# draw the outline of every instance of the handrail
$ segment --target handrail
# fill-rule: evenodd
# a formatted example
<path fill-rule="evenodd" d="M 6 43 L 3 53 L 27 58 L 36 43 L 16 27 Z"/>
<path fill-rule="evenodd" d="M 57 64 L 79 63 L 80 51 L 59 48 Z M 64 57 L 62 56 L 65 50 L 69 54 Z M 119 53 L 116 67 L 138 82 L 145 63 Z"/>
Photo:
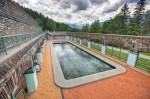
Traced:
<path fill-rule="evenodd" d="M 26 35 L 31 34 L 35 34 L 33 33 L 27 33 L 23 34 L 18 34 L 12 35 L 0 36 L 0 39 L 2 37 L 6 37 L 15 36 Z M 43 32 L 41 31 L 40 31 L 41 33 Z M 35 33 L 37 33 L 36 31 Z"/>
<path fill-rule="evenodd" d="M 22 91 L 24 95 L 24 99 L 25 99 L 25 93 L 24 89 L 22 89 L 17 93 L 18 94 L 14 97 L 17 98 Z"/>
<path fill-rule="evenodd" d="M 24 43 L 29 41 L 37 37 L 43 33 L 42 31 L 33 33 L 21 34 L 13 35 L 1 36 L 0 39 L 0 54 L 4 53 L 5 51 L 5 54 L 8 54 L 8 50 L 14 47 L 19 45 L 19 46 Z"/>

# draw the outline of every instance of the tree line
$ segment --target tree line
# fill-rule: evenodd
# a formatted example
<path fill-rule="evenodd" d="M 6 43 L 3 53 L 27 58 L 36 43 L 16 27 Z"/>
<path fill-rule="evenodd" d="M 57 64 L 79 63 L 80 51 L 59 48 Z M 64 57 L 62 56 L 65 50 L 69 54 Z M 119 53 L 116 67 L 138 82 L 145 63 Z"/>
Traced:
<path fill-rule="evenodd" d="M 101 25 L 99 20 L 95 20 L 91 25 L 89 24 L 87 24 L 83 25 L 82 32 L 100 33 L 112 34 L 116 34 L 131 35 L 150 35 L 150 9 L 149 11 L 145 11 L 146 0 L 140 0 L 135 6 L 134 12 L 132 16 L 130 15 L 129 8 L 127 3 L 124 4 L 119 14 L 118 14 L 113 18 L 109 19 L 111 20 L 106 21 L 102 24 Z"/>
<path fill-rule="evenodd" d="M 78 29 L 71 28 L 71 27 L 66 24 L 62 23 L 56 22 L 53 20 L 47 17 L 40 13 L 38 13 L 38 12 L 28 8 L 22 7 L 23 10 L 36 20 L 38 24 L 42 29 L 43 31 L 47 30 L 52 31 L 56 30 L 54 31 L 78 31 Z"/>

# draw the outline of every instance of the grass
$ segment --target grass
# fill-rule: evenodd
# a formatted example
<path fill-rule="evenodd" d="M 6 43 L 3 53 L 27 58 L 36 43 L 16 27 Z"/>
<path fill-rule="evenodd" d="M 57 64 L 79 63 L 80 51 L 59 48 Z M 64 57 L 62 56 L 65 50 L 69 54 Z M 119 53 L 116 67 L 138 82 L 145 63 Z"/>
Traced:
<path fill-rule="evenodd" d="M 119 55 L 119 51 L 112 50 L 114 51 L 111 50 L 113 49 L 108 49 L 107 47 L 106 55 L 108 55 L 116 58 L 125 62 L 127 62 L 128 54 L 121 52 L 120 54 L 120 58 Z M 139 57 L 137 61 L 137 62 L 136 66 L 139 67 L 144 70 L 149 71 L 150 71 L 150 60 L 149 60 Z"/>
<path fill-rule="evenodd" d="M 137 67 L 139 67 L 149 71 L 150 73 L 150 60 L 149 60 L 142 58 L 139 57 L 138 61 L 137 62 Z"/>
<path fill-rule="evenodd" d="M 109 48 L 107 48 L 106 55 L 113 57 L 124 62 L 127 62 L 128 56 L 128 55 L 129 54 L 125 53 L 119 51 L 113 50 Z M 139 57 L 137 61 L 137 63 L 136 67 L 137 67 L 146 71 L 150 72 L 150 60 Z M 92 43 L 91 46 L 91 48 L 97 50 L 97 51 L 101 51 L 101 45 L 100 45 L 97 43 Z M 86 46 L 88 45 L 88 42 L 86 41 L 82 41 L 82 44 Z M 141 52 L 140 54 L 144 54 L 145 55 L 150 56 L 150 53 Z M 78 41 L 77 41 L 78 43 L 80 42 Z"/>
<path fill-rule="evenodd" d="M 121 52 L 107 48 L 106 55 L 108 55 L 115 58 L 120 60 L 124 62 L 127 62 L 128 56 L 128 54 L 126 53 Z M 138 67 L 149 72 L 150 72 L 150 60 L 149 60 L 139 57 L 137 61 L 137 67 Z M 97 46 L 91 48 L 95 48 L 97 50 L 98 49 Z M 119 54 L 120 54 L 120 55 L 119 56 Z"/>
<path fill-rule="evenodd" d="M 128 57 L 128 54 L 122 52 L 118 53 L 120 52 L 115 50 L 112 51 L 112 49 L 107 48 L 106 55 L 108 55 L 116 58 L 122 61 L 126 62 Z M 120 55 L 119 56 L 119 54 L 120 54 Z"/>
<path fill-rule="evenodd" d="M 150 56 L 150 53 L 146 52 L 139 52 L 142 54 L 148 56 Z"/>

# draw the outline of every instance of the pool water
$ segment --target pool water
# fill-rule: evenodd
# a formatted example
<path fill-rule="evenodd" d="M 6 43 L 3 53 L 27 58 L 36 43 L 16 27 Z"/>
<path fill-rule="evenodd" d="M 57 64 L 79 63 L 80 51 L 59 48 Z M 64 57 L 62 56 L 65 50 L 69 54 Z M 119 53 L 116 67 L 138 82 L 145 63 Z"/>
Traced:
<path fill-rule="evenodd" d="M 113 69 L 115 69 L 116 68 L 99 59 L 92 55 L 87 52 L 86 52 L 70 43 L 66 42 L 67 43 L 56 43 L 52 44 L 54 45 L 54 51 L 55 51 L 59 61 L 60 65 L 62 69 L 63 74 L 66 80 L 72 79 L 84 76 L 93 74 L 101 72 L 106 71 Z"/>

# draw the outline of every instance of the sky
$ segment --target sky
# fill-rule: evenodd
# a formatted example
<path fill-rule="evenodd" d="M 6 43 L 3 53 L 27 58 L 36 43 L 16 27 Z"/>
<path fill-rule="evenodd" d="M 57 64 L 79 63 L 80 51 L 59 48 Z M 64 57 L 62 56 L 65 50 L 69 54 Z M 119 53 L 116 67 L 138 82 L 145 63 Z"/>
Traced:
<path fill-rule="evenodd" d="M 39 12 L 45 15 L 57 22 L 63 22 L 67 24 L 72 24 L 76 25 L 81 26 L 86 23 L 91 24 L 94 20 L 99 19 L 101 23 L 102 22 L 103 22 L 112 18 L 117 14 L 118 14 L 125 3 L 127 3 L 129 7 L 130 15 L 131 13 L 131 16 L 134 11 L 135 6 L 139 0 L 12 0 L 14 1 L 19 3 L 19 4 L 28 8 L 30 8 Z M 150 9 L 150 0 L 147 0 L 146 10 Z"/>

